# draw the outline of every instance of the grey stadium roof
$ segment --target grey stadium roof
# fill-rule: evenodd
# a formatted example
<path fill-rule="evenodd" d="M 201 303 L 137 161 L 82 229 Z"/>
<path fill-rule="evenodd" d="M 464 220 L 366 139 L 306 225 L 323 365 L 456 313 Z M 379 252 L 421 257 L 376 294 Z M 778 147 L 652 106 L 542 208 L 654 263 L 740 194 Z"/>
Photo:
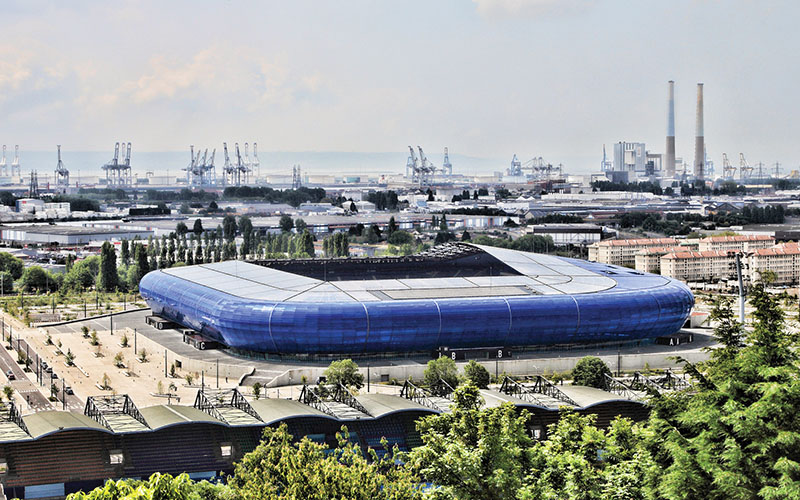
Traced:
<path fill-rule="evenodd" d="M 282 302 L 359 302 L 468 297 L 526 295 L 557 295 L 591 293 L 607 290 L 616 286 L 616 281 L 553 256 L 520 252 L 499 248 L 473 245 L 517 271 L 521 275 L 392 279 L 374 279 L 339 281 L 325 281 L 240 261 L 231 261 L 161 270 L 166 274 L 211 288 L 237 297 Z"/>

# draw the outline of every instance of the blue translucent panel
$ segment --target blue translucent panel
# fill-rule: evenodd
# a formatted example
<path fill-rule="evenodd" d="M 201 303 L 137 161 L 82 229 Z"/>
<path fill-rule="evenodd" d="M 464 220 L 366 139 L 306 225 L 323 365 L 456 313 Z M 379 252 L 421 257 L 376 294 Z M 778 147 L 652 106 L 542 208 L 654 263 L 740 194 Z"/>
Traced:
<path fill-rule="evenodd" d="M 445 299 L 436 301 L 440 307 L 442 320 L 442 329 L 439 339 L 439 345 L 451 347 L 467 347 L 502 346 L 511 326 L 511 314 L 507 302 L 501 298 L 482 298 L 480 299 Z"/>
<path fill-rule="evenodd" d="M 565 295 L 548 295 L 532 297 L 508 298 L 507 300 L 512 312 L 512 324 L 511 331 L 504 345 L 515 346 L 574 342 L 576 338 L 578 321 L 578 308 L 572 297 Z"/>
<path fill-rule="evenodd" d="M 423 301 L 395 301 L 371 302 L 366 305 L 369 316 L 370 333 L 368 347 L 368 352 L 392 352 L 432 350 L 439 346 L 440 318 L 439 309 L 433 300 Z"/>

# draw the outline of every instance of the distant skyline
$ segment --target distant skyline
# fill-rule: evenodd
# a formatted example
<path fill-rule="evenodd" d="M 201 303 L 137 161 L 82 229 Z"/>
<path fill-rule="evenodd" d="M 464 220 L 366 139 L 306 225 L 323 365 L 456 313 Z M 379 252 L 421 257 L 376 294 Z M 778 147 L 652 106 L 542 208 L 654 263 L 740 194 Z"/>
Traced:
<path fill-rule="evenodd" d="M 604 143 L 610 155 L 615 141 L 644 141 L 652 152 L 663 152 L 666 132 L 667 80 L 676 80 L 676 154 L 690 160 L 693 155 L 695 83 L 705 83 L 705 136 L 709 154 L 720 170 L 722 151 L 737 162 L 741 151 L 752 164 L 782 162 L 785 173 L 800 166 L 795 136 L 800 96 L 794 88 L 800 69 L 794 62 L 800 43 L 795 25 L 800 5 L 791 1 L 693 0 L 627 2 L 595 0 L 453 0 L 390 2 L 242 1 L 4 1 L 0 64 L 0 144 L 19 144 L 24 151 L 54 151 L 57 143 L 67 151 L 104 151 L 110 159 L 115 141 L 131 141 L 141 151 L 188 151 L 188 146 L 221 148 L 221 142 L 259 142 L 259 152 L 404 152 L 407 145 L 422 145 L 431 157 L 439 158 L 445 145 L 454 154 L 500 163 L 486 172 L 506 167 L 515 153 L 523 160 L 539 155 L 578 174 L 598 170 Z"/>

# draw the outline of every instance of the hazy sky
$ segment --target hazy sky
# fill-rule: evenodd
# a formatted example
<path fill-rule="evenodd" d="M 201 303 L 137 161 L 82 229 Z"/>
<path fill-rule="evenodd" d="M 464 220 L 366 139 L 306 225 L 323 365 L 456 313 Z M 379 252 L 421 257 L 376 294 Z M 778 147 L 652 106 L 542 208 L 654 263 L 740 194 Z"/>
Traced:
<path fill-rule="evenodd" d="M 645 1 L 560 0 L 286 1 L 145 1 L 51 2 L 3 1 L 0 43 L 0 143 L 17 144 L 28 150 L 52 150 L 57 142 L 72 150 L 112 150 L 114 140 L 130 140 L 139 151 L 180 151 L 190 144 L 216 146 L 223 141 L 257 141 L 263 151 L 403 151 L 409 143 L 439 154 L 443 147 L 467 156 L 509 159 L 514 152 L 524 159 L 538 155 L 576 171 L 591 171 L 599 166 L 602 145 L 624 140 L 643 141 L 657 153 L 665 148 L 667 80 L 676 80 L 677 155 L 693 155 L 695 83 L 705 82 L 705 133 L 709 153 L 719 166 L 722 151 L 734 158 L 742 150 L 751 162 L 782 162 L 794 169 L 799 163 L 796 121 L 799 115 L 800 2 L 683 0 Z"/>

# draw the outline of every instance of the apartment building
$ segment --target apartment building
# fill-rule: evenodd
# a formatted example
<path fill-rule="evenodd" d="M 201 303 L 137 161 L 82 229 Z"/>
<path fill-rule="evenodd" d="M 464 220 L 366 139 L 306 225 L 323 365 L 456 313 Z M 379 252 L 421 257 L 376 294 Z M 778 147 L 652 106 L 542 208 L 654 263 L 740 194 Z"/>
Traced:
<path fill-rule="evenodd" d="M 787 243 L 769 248 L 758 249 L 753 251 L 749 258 L 749 272 L 751 281 L 762 281 L 762 272 L 769 271 L 772 273 L 772 280 L 771 284 L 778 285 L 788 285 L 800 282 L 800 246 L 796 243 Z"/>
<path fill-rule="evenodd" d="M 655 274 L 660 274 L 661 270 L 661 257 L 667 254 L 675 252 L 682 252 L 692 250 L 692 248 L 687 248 L 683 246 L 671 246 L 667 247 L 651 247 L 643 249 L 637 252 L 635 256 L 635 270 Z"/>
<path fill-rule="evenodd" d="M 776 243 L 774 237 L 766 235 L 735 235 L 731 236 L 714 236 L 705 238 L 698 240 L 698 251 L 738 251 L 748 253 L 758 249 L 763 249 L 773 247 Z"/>
<path fill-rule="evenodd" d="M 661 275 L 688 282 L 711 281 L 735 277 L 734 261 L 736 252 L 731 251 L 707 250 L 705 251 L 681 251 L 669 253 L 660 257 L 660 267 Z"/>
<path fill-rule="evenodd" d="M 608 264 L 628 267 L 632 268 L 635 267 L 636 257 L 637 252 L 652 247 L 678 246 L 678 240 L 671 238 L 645 238 L 643 239 L 613 240 L 606 240 L 594 243 L 588 247 L 589 251 L 589 260 Z"/>

